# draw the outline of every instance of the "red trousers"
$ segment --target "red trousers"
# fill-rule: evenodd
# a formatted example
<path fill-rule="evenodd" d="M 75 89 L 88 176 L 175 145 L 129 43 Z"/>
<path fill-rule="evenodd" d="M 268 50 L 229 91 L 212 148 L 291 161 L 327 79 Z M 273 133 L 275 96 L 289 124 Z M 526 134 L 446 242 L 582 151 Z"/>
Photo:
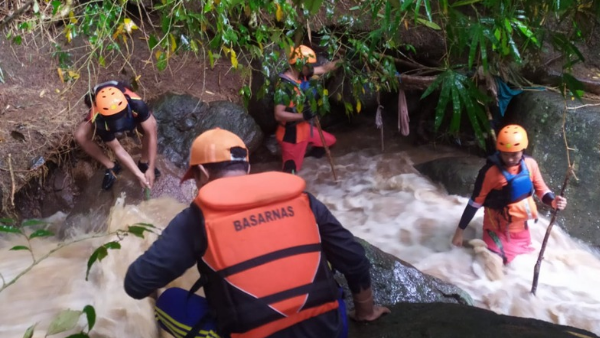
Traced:
<path fill-rule="evenodd" d="M 528 253 L 534 250 L 530 245 L 531 241 L 529 229 L 526 229 L 520 232 L 514 232 L 507 234 L 503 232 L 493 231 L 498 238 L 503 248 L 500 248 L 488 232 L 493 230 L 484 229 L 483 236 L 483 240 L 488 246 L 489 250 L 498 254 L 505 260 L 505 264 L 509 263 L 518 255 Z"/>
<path fill-rule="evenodd" d="M 316 147 L 324 147 L 317 128 L 311 126 L 311 127 L 306 129 L 307 134 L 303 141 L 296 143 L 291 143 L 277 140 L 281 147 L 282 155 L 282 160 L 284 171 L 288 168 L 290 168 L 289 160 L 293 162 L 295 172 L 297 172 L 301 169 L 306 151 L 309 144 Z M 323 131 L 323 135 L 327 146 L 330 147 L 335 144 L 336 138 L 331 134 Z M 312 127 L 312 136 L 311 133 L 311 129 Z"/>

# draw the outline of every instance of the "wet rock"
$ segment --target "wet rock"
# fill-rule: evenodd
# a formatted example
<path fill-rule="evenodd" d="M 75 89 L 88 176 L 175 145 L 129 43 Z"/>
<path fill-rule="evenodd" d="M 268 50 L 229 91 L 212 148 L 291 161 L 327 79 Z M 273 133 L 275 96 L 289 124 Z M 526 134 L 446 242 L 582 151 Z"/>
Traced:
<path fill-rule="evenodd" d="M 426 338 L 477 338 L 481 337 L 490 338 L 545 338 L 549 337 L 558 338 L 569 338 L 580 337 L 593 338 L 598 336 L 590 332 L 572 327 L 550 323 L 535 319 L 501 315 L 488 310 L 459 304 L 437 303 L 412 304 L 407 303 L 400 303 L 390 307 L 391 313 L 373 323 L 365 324 L 358 324 L 350 320 L 349 338 Z"/>
<path fill-rule="evenodd" d="M 571 179 L 565 193 L 568 203 L 567 209 L 558 213 L 557 221 L 570 234 L 596 246 L 600 246 L 600 210 L 597 206 L 600 196 L 600 186 L 597 181 L 600 176 L 600 148 L 599 143 L 600 117 L 597 107 L 586 107 L 574 110 L 568 110 L 566 117 L 566 136 L 569 144 L 571 161 L 576 164 L 576 175 L 579 180 Z M 559 94 L 548 92 L 525 92 L 515 97 L 511 102 L 504 122 L 520 123 L 527 130 L 529 138 L 529 146 L 526 153 L 534 157 L 538 163 L 542 174 L 550 189 L 558 193 L 562 186 L 568 165 L 562 130 L 562 122 L 565 106 L 564 100 Z M 569 100 L 568 106 L 578 106 L 583 103 Z M 540 204 L 547 213 L 549 209 Z"/>
<path fill-rule="evenodd" d="M 423 163 L 414 166 L 420 173 L 426 176 L 434 182 L 439 183 L 444 186 L 448 193 L 469 197 L 473 192 L 475 180 L 479 171 L 485 163 L 486 159 L 473 156 L 460 156 L 456 157 L 448 157 L 437 159 Z"/>
<path fill-rule="evenodd" d="M 458 287 L 423 273 L 408 263 L 373 246 L 360 238 L 356 238 L 365 249 L 367 258 L 371 261 L 371 272 L 372 286 L 375 303 L 390 305 L 407 302 L 414 303 L 426 303 L 437 302 L 448 303 L 473 304 L 471 296 L 466 292 Z M 353 305 L 351 293 L 344 278 L 340 273 L 336 273 L 335 277 L 345 290 L 345 299 L 349 310 L 353 310 Z"/>
<path fill-rule="evenodd" d="M 42 216 L 47 217 L 58 212 L 68 212 L 75 205 L 75 197 L 77 189 L 71 176 L 64 167 L 60 167 L 53 170 L 49 178 L 49 181 L 45 188 L 45 193 L 41 202 Z"/>
<path fill-rule="evenodd" d="M 170 161 L 180 167 L 186 167 L 189 159 L 189 149 L 194 139 L 203 132 L 214 127 L 219 127 L 232 131 L 241 137 L 252 152 L 261 144 L 263 134 L 259 127 L 249 114 L 240 106 L 227 101 L 218 101 L 206 103 L 197 98 L 186 94 L 166 93 L 148 102 L 158 122 L 158 150 Z"/>

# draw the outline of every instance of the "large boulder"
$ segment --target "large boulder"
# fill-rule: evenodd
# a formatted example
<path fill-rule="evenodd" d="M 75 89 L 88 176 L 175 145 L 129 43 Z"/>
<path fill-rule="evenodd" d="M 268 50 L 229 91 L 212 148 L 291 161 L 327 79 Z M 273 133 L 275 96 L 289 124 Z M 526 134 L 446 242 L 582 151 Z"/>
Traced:
<path fill-rule="evenodd" d="M 445 188 L 448 193 L 467 197 L 471 196 L 474 189 L 474 183 L 479 171 L 485 163 L 486 159 L 473 156 L 452 156 L 433 160 L 415 165 L 415 168 L 422 174 L 426 176 L 434 182 L 439 183 Z"/>
<path fill-rule="evenodd" d="M 214 127 L 219 127 L 233 132 L 242 138 L 252 153 L 259 147 L 263 138 L 263 133 L 252 117 L 247 113 L 243 107 L 228 101 L 216 101 L 208 103 L 188 94 L 180 94 L 168 92 L 148 102 L 158 122 L 158 150 L 170 161 L 180 167 L 187 166 L 189 158 L 189 149 L 194 139 L 203 132 Z"/>
<path fill-rule="evenodd" d="M 431 303 L 418 304 L 406 303 L 399 303 L 390 307 L 391 313 L 373 323 L 365 324 L 360 324 L 350 321 L 349 338 L 396 338 L 400 337 L 413 338 L 425 337 L 430 338 L 476 338 L 480 337 L 491 338 L 548 338 L 574 338 L 578 337 L 597 338 L 598 336 L 590 332 L 572 327 L 550 323 L 535 319 L 501 315 L 485 309 L 457 304 Z"/>
<path fill-rule="evenodd" d="M 391 305 L 405 302 L 416 303 L 428 303 L 433 302 L 448 303 L 473 304 L 471 296 L 466 292 L 458 287 L 431 276 L 423 273 L 408 263 L 403 261 L 392 255 L 385 252 L 359 238 L 355 238 L 365 249 L 367 257 L 371 263 L 371 271 L 372 287 L 375 303 L 380 304 Z M 348 288 L 347 283 L 340 273 L 336 273 L 335 277 L 344 289 L 345 299 L 349 311 L 354 308 L 351 292 Z"/>
<path fill-rule="evenodd" d="M 575 163 L 577 179 L 571 179 L 565 192 L 565 196 L 568 200 L 568 207 L 559 213 L 557 221 L 565 228 L 567 232 L 596 246 L 600 246 L 600 210 L 597 206 L 600 196 L 600 186 L 597 181 L 600 176 L 599 136 L 600 124 L 599 107 L 591 106 L 567 111 L 565 131 L 569 147 L 573 149 L 569 152 L 571 161 Z M 529 138 L 529 146 L 526 152 L 537 160 L 542 174 L 549 188 L 558 194 L 562 186 L 568 165 L 567 154 L 563 137 L 563 115 L 565 111 L 565 103 L 561 95 L 550 92 L 525 92 L 512 99 L 505 121 L 521 124 L 527 130 Z M 568 106 L 579 106 L 580 102 L 568 100 Z"/>

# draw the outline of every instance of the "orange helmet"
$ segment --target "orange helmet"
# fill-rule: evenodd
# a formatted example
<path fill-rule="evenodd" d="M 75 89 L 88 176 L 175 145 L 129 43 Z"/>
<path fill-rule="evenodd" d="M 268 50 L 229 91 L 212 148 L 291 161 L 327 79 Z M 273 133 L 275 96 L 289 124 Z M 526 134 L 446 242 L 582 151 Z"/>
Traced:
<path fill-rule="evenodd" d="M 109 86 L 101 89 L 95 96 L 95 108 L 96 112 L 104 116 L 111 116 L 121 112 L 127 108 L 128 103 L 126 98 L 122 91 L 115 87 Z"/>
<path fill-rule="evenodd" d="M 195 177 L 191 168 L 196 165 L 232 161 L 248 162 L 249 161 L 247 148 L 243 140 L 233 132 L 216 127 L 199 135 L 193 142 L 190 151 L 190 157 L 189 168 L 182 178 L 181 182 Z M 235 147 L 245 149 L 246 151 L 243 157 L 238 157 L 230 150 Z"/>
<path fill-rule="evenodd" d="M 310 48 L 304 45 L 301 45 L 295 49 L 292 48 L 291 52 L 288 60 L 289 64 L 296 64 L 297 60 L 301 60 L 307 63 L 317 63 L 316 53 Z"/>
<path fill-rule="evenodd" d="M 497 137 L 496 150 L 503 152 L 518 152 L 523 150 L 527 148 L 528 144 L 528 139 L 527 134 L 524 128 L 518 125 L 512 124 L 514 125 L 508 125 L 501 129 Z"/>

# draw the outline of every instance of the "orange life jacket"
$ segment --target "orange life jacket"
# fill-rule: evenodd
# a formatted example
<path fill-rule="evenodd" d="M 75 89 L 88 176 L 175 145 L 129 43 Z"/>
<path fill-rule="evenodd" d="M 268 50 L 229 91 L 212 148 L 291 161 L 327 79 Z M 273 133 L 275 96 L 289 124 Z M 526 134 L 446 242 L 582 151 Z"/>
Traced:
<path fill-rule="evenodd" d="M 505 183 L 502 191 L 500 190 L 493 190 L 489 193 L 485 203 L 484 229 L 488 229 L 507 233 L 510 232 L 519 232 L 527 229 L 527 221 L 537 219 L 538 215 L 536 203 L 533 198 L 533 191 L 526 197 L 512 203 L 505 203 L 502 207 L 495 206 L 491 206 L 495 203 L 489 203 L 489 200 L 493 200 L 500 196 L 507 194 L 505 190 L 508 186 L 508 182 L 506 178 L 506 173 L 502 173 L 502 169 L 497 169 L 499 176 L 502 176 L 501 180 Z M 528 173 L 530 181 L 532 178 L 532 174 L 527 165 L 527 160 L 522 160 L 520 166 L 520 171 Z M 506 198 L 499 197 L 500 201 Z"/>
<path fill-rule="evenodd" d="M 306 121 L 301 121 L 297 122 L 279 122 L 276 132 L 276 139 L 281 142 L 284 141 L 285 135 L 288 131 L 290 127 L 295 128 L 295 143 L 299 143 L 307 140 L 310 132 L 310 124 Z M 294 88 L 297 95 L 301 95 L 301 91 L 299 86 L 300 82 L 291 79 L 283 75 L 279 75 L 282 80 L 294 85 Z M 290 101 L 285 111 L 288 112 L 297 113 L 293 100 Z"/>
<path fill-rule="evenodd" d="M 202 210 L 207 241 L 207 249 L 198 265 L 201 274 L 207 277 L 205 291 L 210 307 L 215 311 L 220 334 L 229 334 L 232 338 L 265 337 L 307 319 L 338 308 L 338 286 L 322 254 L 319 229 L 309 204 L 308 196 L 303 193 L 305 181 L 297 176 L 281 172 L 264 173 L 217 179 L 201 188 L 194 202 Z"/>

